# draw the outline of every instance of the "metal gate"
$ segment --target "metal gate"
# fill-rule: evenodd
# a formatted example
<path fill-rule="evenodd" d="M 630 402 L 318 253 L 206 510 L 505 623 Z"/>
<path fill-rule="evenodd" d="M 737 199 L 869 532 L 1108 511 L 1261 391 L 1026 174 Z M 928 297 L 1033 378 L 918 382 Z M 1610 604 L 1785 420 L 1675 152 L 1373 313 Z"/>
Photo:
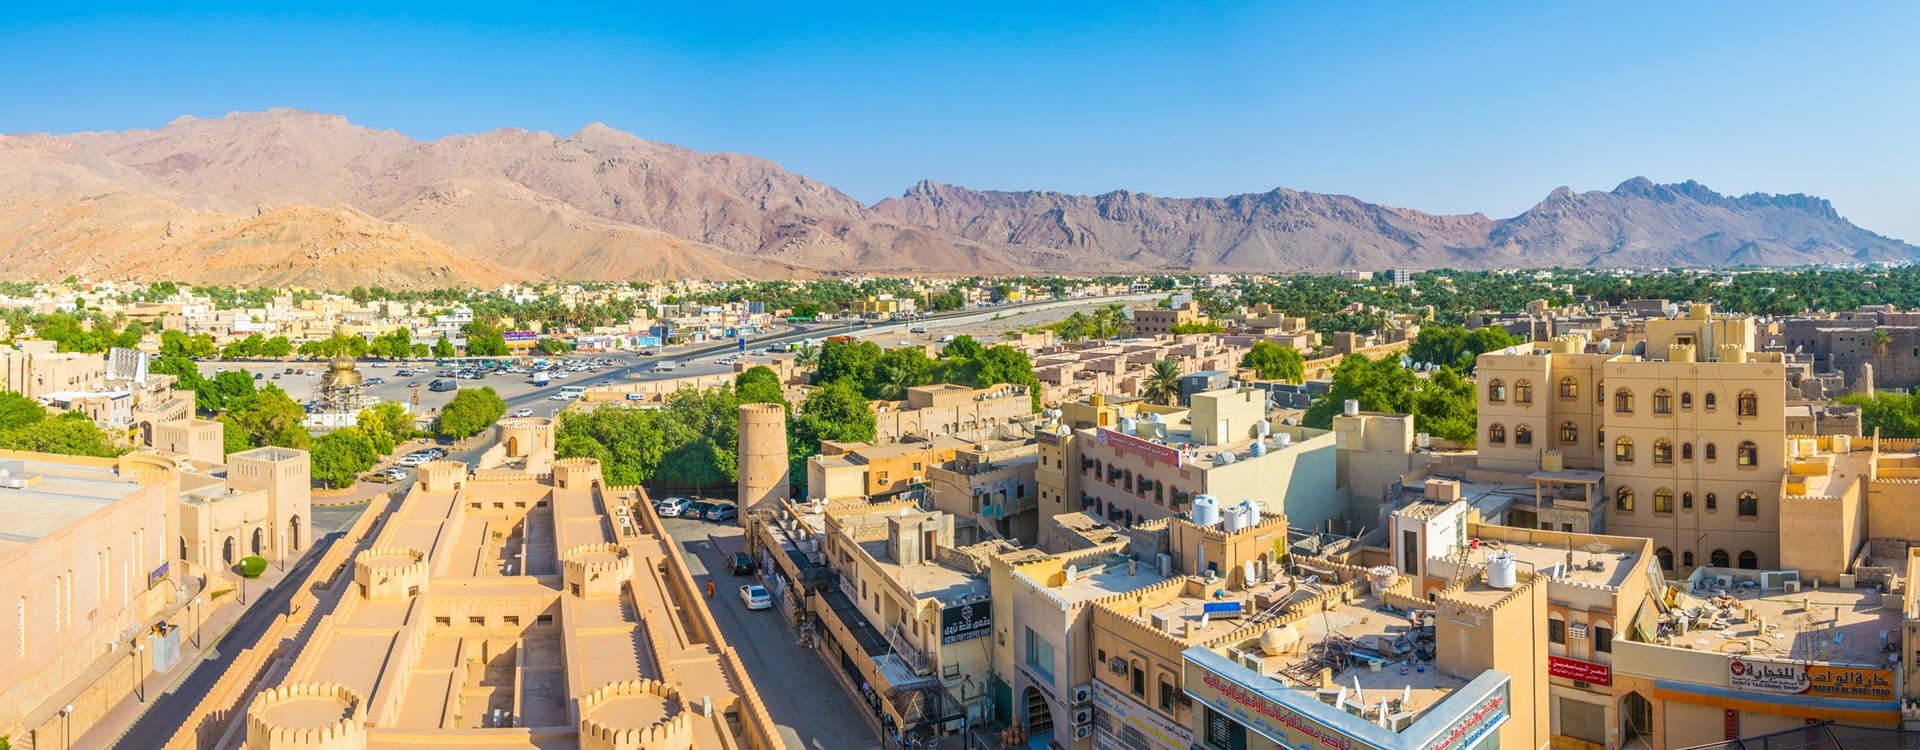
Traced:
<path fill-rule="evenodd" d="M 1559 698 L 1560 728 L 1559 735 L 1579 739 L 1604 745 L 1606 734 L 1605 706 L 1586 703 L 1564 698 Z"/>

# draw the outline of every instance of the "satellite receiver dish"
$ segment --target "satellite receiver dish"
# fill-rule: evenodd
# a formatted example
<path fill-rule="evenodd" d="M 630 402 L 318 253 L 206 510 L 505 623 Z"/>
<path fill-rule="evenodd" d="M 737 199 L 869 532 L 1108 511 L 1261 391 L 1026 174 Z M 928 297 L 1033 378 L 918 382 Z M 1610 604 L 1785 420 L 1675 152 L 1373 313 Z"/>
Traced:
<path fill-rule="evenodd" d="M 1610 353 L 1612 343 L 1610 338 L 1600 340 L 1598 346 L 1599 353 Z"/>
<path fill-rule="evenodd" d="M 1517 354 L 1517 347 L 1506 347 L 1503 353 L 1506 355 L 1511 356 Z"/>

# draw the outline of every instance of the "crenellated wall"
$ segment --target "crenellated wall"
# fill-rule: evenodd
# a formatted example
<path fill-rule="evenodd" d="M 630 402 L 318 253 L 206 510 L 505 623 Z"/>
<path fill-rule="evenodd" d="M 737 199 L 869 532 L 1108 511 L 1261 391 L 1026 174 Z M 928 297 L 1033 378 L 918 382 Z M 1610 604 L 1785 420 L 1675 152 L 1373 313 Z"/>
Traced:
<path fill-rule="evenodd" d="M 373 601 L 396 601 L 426 593 L 430 577 L 427 557 L 423 551 L 407 547 L 372 547 L 361 553 L 355 560 L 355 583 L 362 597 Z"/>
<path fill-rule="evenodd" d="M 360 696 L 349 688 L 333 683 L 297 683 L 263 690 L 255 696 L 247 712 L 248 729 L 246 743 L 247 750 L 361 750 L 367 747 L 367 733 Z"/>
<path fill-rule="evenodd" d="M 618 544 L 604 542 L 579 545 L 565 551 L 564 580 L 567 591 L 577 597 L 591 599 L 620 597 L 623 585 L 634 576 L 634 564 L 626 548 Z"/>
<path fill-rule="evenodd" d="M 683 703 L 679 690 L 674 685 L 650 679 L 609 683 L 580 698 L 580 747 L 584 750 L 691 750 L 694 741 L 693 714 Z M 661 718 L 648 722 L 655 714 Z"/>

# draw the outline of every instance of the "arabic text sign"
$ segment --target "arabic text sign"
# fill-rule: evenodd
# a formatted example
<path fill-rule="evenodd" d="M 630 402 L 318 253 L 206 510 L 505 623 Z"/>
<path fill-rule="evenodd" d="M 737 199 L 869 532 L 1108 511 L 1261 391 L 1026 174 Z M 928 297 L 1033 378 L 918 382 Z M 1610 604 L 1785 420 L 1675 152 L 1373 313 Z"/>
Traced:
<path fill-rule="evenodd" d="M 1611 685 L 1610 667 L 1607 665 L 1562 657 L 1549 655 L 1549 675 L 1605 686 Z"/>
<path fill-rule="evenodd" d="M 1125 452 L 1132 453 L 1148 460 L 1179 467 L 1182 463 L 1181 452 L 1171 445 L 1158 444 L 1113 430 L 1102 428 L 1096 432 L 1096 440 L 1099 444 L 1111 446 Z"/>

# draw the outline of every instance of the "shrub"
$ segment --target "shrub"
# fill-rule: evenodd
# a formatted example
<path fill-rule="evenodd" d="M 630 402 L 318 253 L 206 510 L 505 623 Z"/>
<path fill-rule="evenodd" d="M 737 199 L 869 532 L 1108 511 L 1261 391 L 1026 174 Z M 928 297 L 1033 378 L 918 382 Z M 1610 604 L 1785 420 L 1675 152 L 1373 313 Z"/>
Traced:
<path fill-rule="evenodd" d="M 239 571 L 242 576 L 249 579 L 257 578 L 264 573 L 268 565 L 268 560 L 258 556 L 248 556 L 239 561 Z"/>

